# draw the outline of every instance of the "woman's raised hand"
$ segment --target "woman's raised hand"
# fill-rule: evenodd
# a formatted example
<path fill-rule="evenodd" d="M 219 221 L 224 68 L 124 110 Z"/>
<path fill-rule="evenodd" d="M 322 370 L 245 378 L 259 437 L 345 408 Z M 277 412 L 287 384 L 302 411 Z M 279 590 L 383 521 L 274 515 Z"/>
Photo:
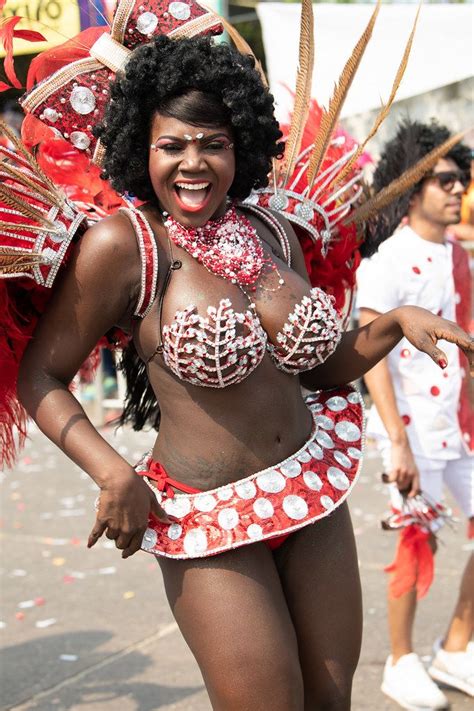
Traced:
<path fill-rule="evenodd" d="M 96 521 L 89 536 L 87 546 L 92 547 L 104 533 L 109 539 L 114 540 L 117 548 L 122 550 L 122 558 L 127 558 L 135 553 L 140 549 L 143 537 L 147 527 L 150 512 L 163 523 L 173 523 L 166 513 L 159 505 L 153 492 L 143 479 L 132 470 L 125 476 L 117 477 L 101 486 Z"/>
<path fill-rule="evenodd" d="M 435 315 L 429 311 L 416 306 L 405 306 L 397 309 L 397 319 L 404 336 L 408 341 L 420 351 L 424 352 L 431 357 L 433 361 L 443 369 L 448 365 L 447 355 L 436 345 L 439 340 L 444 340 L 456 344 L 468 357 L 471 374 L 474 368 L 474 339 L 455 323 Z"/>

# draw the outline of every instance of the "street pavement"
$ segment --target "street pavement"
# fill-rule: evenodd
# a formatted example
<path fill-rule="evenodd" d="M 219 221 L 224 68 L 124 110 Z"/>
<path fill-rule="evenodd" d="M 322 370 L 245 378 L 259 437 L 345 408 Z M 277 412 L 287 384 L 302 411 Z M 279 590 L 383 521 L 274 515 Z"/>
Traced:
<path fill-rule="evenodd" d="M 153 557 L 142 552 L 123 562 L 112 542 L 105 539 L 88 552 L 84 544 L 94 519 L 94 501 L 98 492 L 90 479 L 73 464 L 34 428 L 16 468 L 3 474 L 2 518 L 0 531 L 2 548 L 0 634 L 2 647 L 0 667 L 1 709 L 47 711 L 172 711 L 211 711 L 201 675 L 168 610 L 159 569 Z M 355 679 L 352 709 L 356 711 L 393 711 L 398 707 L 383 696 L 379 689 L 387 648 L 384 566 L 392 559 L 396 536 L 380 530 L 379 520 L 387 508 L 387 493 L 380 481 L 380 464 L 373 447 L 369 447 L 358 486 L 351 498 L 351 508 L 357 539 L 364 596 L 364 635 L 361 659 Z M 421 602 L 416 624 L 416 649 L 427 663 L 434 639 L 442 634 L 456 599 L 460 575 L 472 547 L 466 542 L 464 521 L 453 530 L 443 529 L 435 583 L 427 598 Z M 152 445 L 153 434 L 106 428 L 103 433 L 131 463 Z M 455 691 L 446 691 L 454 711 L 472 710 L 472 699 Z"/>

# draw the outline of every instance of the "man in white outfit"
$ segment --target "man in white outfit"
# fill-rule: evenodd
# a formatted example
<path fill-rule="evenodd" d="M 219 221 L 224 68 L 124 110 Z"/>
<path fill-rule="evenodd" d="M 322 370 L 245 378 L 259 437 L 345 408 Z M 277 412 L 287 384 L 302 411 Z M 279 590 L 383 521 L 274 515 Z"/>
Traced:
<path fill-rule="evenodd" d="M 449 488 L 469 522 L 472 537 L 474 530 L 474 460 L 471 456 L 474 445 L 472 406 L 468 395 L 469 376 L 466 363 L 453 344 L 445 342 L 440 345 L 446 355 L 437 365 L 403 339 L 395 349 L 366 375 L 365 380 L 373 402 L 368 424 L 368 434 L 377 438 L 385 470 L 391 483 L 391 498 L 394 511 L 402 512 L 404 497 L 414 498 L 420 490 L 433 505 L 441 502 L 445 485 Z M 461 198 L 469 180 L 470 149 L 458 143 L 405 198 L 405 221 L 370 259 L 363 260 L 357 274 L 360 321 L 362 326 L 379 315 L 404 304 L 418 305 L 458 323 L 468 330 L 470 318 L 470 277 L 467 253 L 447 236 L 447 227 L 460 221 Z M 388 592 L 388 616 L 391 650 L 385 666 L 382 690 L 405 709 L 443 709 L 449 706 L 447 699 L 433 680 L 443 682 L 474 697 L 474 647 L 471 641 L 474 624 L 474 556 L 470 554 L 461 582 L 457 604 L 444 638 L 436 642 L 432 664 L 427 672 L 413 649 L 412 635 L 417 599 L 426 592 L 435 540 L 434 533 L 442 523 L 433 507 L 433 522 L 404 529 Z M 395 138 L 387 144 L 374 176 L 374 187 L 378 190 L 450 136 L 448 130 L 435 123 L 428 125 L 406 122 L 401 125 Z"/>

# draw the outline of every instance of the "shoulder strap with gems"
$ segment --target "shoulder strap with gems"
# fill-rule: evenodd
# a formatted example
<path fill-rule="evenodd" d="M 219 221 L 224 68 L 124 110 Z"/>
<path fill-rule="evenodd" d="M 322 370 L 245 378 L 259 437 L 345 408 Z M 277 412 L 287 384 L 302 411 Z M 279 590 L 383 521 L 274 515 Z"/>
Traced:
<path fill-rule="evenodd" d="M 253 205 L 245 203 L 238 206 L 256 216 L 269 227 L 278 240 L 282 248 L 285 260 L 288 266 L 291 266 L 291 249 L 289 241 L 285 231 L 279 220 L 269 210 L 257 205 Z"/>
<path fill-rule="evenodd" d="M 144 318 L 151 308 L 156 296 L 158 273 L 158 255 L 155 237 L 152 229 L 149 223 L 145 217 L 140 211 L 133 208 L 120 208 L 120 212 L 126 214 L 132 224 L 138 245 L 141 259 L 141 281 L 139 297 L 135 308 L 134 315 L 139 318 Z"/>

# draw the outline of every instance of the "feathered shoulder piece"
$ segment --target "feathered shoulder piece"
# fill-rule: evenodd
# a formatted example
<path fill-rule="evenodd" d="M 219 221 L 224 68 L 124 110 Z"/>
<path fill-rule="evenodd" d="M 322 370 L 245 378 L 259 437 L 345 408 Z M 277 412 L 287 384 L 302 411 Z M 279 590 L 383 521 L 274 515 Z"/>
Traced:
<path fill-rule="evenodd" d="M 342 108 L 372 34 L 380 8 L 378 1 L 366 26 L 347 61 L 337 82 L 327 108 L 320 108 L 314 100 L 310 100 L 314 54 L 313 37 L 313 8 L 311 0 L 302 0 L 302 14 L 299 51 L 299 66 L 296 81 L 294 108 L 289 126 L 283 128 L 286 137 L 285 156 L 274 163 L 268 187 L 255 192 L 248 198 L 248 202 L 271 208 L 281 213 L 292 223 L 302 245 L 311 282 L 335 296 L 338 308 L 349 311 L 356 269 L 360 261 L 360 249 L 370 252 L 393 231 L 393 220 L 385 219 L 384 210 L 418 182 L 462 136 L 454 137 L 428 155 L 380 192 L 371 191 L 364 183 L 362 172 L 366 146 L 388 115 L 407 66 L 419 15 L 418 10 L 387 100 L 382 106 L 366 138 L 358 143 L 341 130 L 338 123 Z"/>
<path fill-rule="evenodd" d="M 41 169 L 34 158 L 5 124 L 0 123 L 0 184 L 0 464 L 12 465 L 16 451 L 14 433 L 16 428 L 20 442 L 25 437 L 26 414 L 17 399 L 16 388 L 19 364 L 25 348 L 51 295 L 51 288 L 62 264 L 67 260 L 72 241 L 86 229 L 86 216 L 73 205 Z"/>

